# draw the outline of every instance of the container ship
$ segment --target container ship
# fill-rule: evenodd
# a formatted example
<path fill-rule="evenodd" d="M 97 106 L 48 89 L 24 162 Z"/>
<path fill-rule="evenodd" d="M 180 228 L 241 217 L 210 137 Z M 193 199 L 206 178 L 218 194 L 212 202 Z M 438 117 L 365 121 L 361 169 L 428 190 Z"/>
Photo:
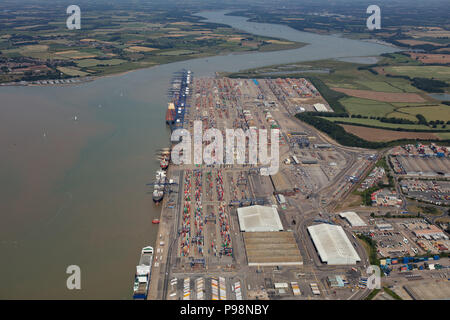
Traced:
<path fill-rule="evenodd" d="M 168 169 L 170 161 L 170 151 L 163 151 L 161 155 L 160 164 L 161 169 L 166 170 Z"/>
<path fill-rule="evenodd" d="M 133 299 L 141 300 L 142 299 L 146 299 L 148 294 L 149 285 L 151 274 L 151 270 L 153 258 L 153 247 L 148 246 L 141 249 L 141 255 L 139 263 L 136 267 L 136 271 L 134 283 L 134 288 Z"/>
<path fill-rule="evenodd" d="M 154 184 L 153 199 L 153 201 L 157 204 L 161 202 L 164 196 L 166 181 L 166 173 L 162 170 L 158 170 L 156 174 L 156 180 Z"/>
<path fill-rule="evenodd" d="M 169 100 L 167 109 L 166 114 L 166 123 L 170 126 L 171 130 L 183 127 L 184 123 L 184 117 L 188 107 L 190 106 L 186 105 L 187 98 L 191 95 L 191 90 L 190 86 L 193 79 L 193 75 L 192 71 L 188 70 L 181 70 L 180 72 L 176 72 L 172 80 L 172 87 L 168 92 Z"/>

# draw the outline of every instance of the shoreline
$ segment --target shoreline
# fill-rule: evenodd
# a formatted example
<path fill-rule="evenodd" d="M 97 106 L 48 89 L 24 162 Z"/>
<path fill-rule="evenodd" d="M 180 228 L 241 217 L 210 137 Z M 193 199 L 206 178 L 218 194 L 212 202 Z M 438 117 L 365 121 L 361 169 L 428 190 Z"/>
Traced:
<path fill-rule="evenodd" d="M 28 83 L 25 81 L 18 82 L 0 83 L 0 87 L 23 87 L 30 86 L 37 87 L 60 86 L 65 86 L 82 84 L 109 77 L 117 76 L 121 76 L 132 72 L 149 69 L 158 66 L 169 65 L 173 63 L 177 63 L 191 60 L 212 58 L 224 56 L 254 54 L 259 53 L 261 54 L 273 52 L 279 52 L 299 49 L 310 46 L 313 43 L 295 41 L 280 37 L 271 37 L 278 40 L 285 40 L 295 43 L 291 48 L 281 48 L 265 50 L 263 47 L 257 50 L 243 51 L 233 51 L 221 54 L 211 55 L 206 55 L 194 57 L 190 57 L 170 62 L 152 65 L 128 70 L 120 72 L 103 75 L 93 75 L 82 78 L 81 77 L 70 78 L 66 80 L 75 80 L 75 82 L 65 83 L 51 83 L 49 84 L 45 83 L 41 84 L 32 82 L 43 81 L 63 81 L 66 79 L 49 79 L 35 80 Z M 360 41 L 382 45 L 393 48 L 398 48 L 393 45 L 388 43 L 379 43 L 371 41 L 364 41 L 367 39 L 357 40 Z M 339 57 L 340 58 L 364 57 L 360 55 L 356 56 L 350 55 L 351 56 Z M 209 18 L 199 15 L 200 12 L 195 14 L 203 17 L 206 22 L 209 22 Z M 299 31 L 313 35 L 319 35 L 313 32 Z M 258 34 L 242 30 L 249 34 L 258 36 Z M 247 18 L 245 22 L 253 22 L 251 18 Z M 339 38 L 341 35 L 334 34 L 329 35 Z M 307 61 L 317 61 L 323 59 L 316 59 L 312 58 L 313 59 Z M 275 24 L 281 26 L 286 26 L 283 24 Z M 227 24 L 231 27 L 235 28 L 231 24 Z M 219 24 L 223 22 L 214 22 Z M 298 61 L 302 63 L 306 61 Z M 368 56 L 374 56 L 372 54 Z M 300 30 L 292 29 L 298 31 Z M 355 39 L 347 38 L 353 40 Z"/>
<path fill-rule="evenodd" d="M 209 55 L 197 57 L 190 57 L 186 59 L 183 59 L 166 63 L 158 64 L 153 65 L 140 68 L 132 69 L 120 72 L 103 75 L 97 75 L 88 76 L 83 78 L 79 77 L 64 79 L 49 79 L 35 80 L 28 83 L 23 83 L 24 81 L 4 83 L 0 83 L 0 87 L 26 87 L 28 86 L 33 87 L 66 86 L 74 85 L 83 84 L 105 78 L 112 77 L 121 76 L 130 73 L 138 71 L 150 69 L 154 67 L 166 65 L 173 63 L 177 63 L 191 60 L 200 59 L 204 59 L 216 57 L 235 55 L 242 55 L 260 53 L 277 52 L 289 50 L 294 50 L 302 48 L 310 45 L 309 43 L 295 42 L 292 48 L 286 48 L 270 50 L 253 50 L 241 52 L 240 51 L 230 52 L 223 54 L 213 55 Z M 66 80 L 76 80 L 75 82 L 65 83 L 61 83 L 49 84 L 45 83 L 39 84 L 33 82 L 40 81 L 63 81 Z"/>

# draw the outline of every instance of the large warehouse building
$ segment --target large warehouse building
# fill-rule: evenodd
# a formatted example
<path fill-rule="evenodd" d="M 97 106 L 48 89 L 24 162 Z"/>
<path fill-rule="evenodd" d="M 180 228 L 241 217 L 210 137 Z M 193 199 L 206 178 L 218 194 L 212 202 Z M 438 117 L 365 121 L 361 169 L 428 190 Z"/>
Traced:
<path fill-rule="evenodd" d="M 302 258 L 293 234 L 292 232 L 244 232 L 244 240 L 248 265 L 251 266 L 285 266 L 302 265 L 303 263 Z"/>
<path fill-rule="evenodd" d="M 294 266 L 303 264 L 302 258 L 293 233 L 288 231 L 283 231 L 283 227 L 275 206 L 265 206 L 255 205 L 253 206 L 237 208 L 240 229 L 243 233 L 243 237 L 248 265 L 261 267 L 268 266 Z"/>
<path fill-rule="evenodd" d="M 267 206 L 253 205 L 255 206 L 243 207 L 237 209 L 240 228 L 241 231 L 248 232 L 269 232 L 282 231 L 283 227 L 276 208 Z"/>
<path fill-rule="evenodd" d="M 346 265 L 355 264 L 361 260 L 341 226 L 326 224 L 319 224 L 307 228 L 322 262 L 332 265 Z"/>

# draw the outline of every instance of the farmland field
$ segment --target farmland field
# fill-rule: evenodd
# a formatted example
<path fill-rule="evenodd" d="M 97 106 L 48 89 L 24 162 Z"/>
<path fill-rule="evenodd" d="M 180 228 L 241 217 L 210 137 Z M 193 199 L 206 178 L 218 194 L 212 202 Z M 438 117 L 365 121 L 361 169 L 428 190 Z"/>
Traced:
<path fill-rule="evenodd" d="M 286 65 L 275 65 L 242 71 L 231 76 L 263 77 L 270 76 L 276 72 L 277 76 L 292 77 L 319 78 L 322 84 L 321 93 L 327 93 L 328 97 L 325 97 L 332 107 L 339 102 L 338 113 L 344 108 L 347 113 L 354 117 L 323 117 L 329 121 L 339 122 L 341 126 L 355 124 L 351 130 L 355 132 L 365 129 L 363 126 L 381 128 L 382 139 L 388 139 L 383 135 L 395 132 L 394 137 L 439 139 L 446 136 L 450 126 L 444 123 L 424 125 L 418 123 L 417 114 L 422 114 L 427 122 L 439 120 L 446 122 L 450 119 L 449 106 L 441 105 L 425 92 L 413 86 L 409 79 L 389 77 L 385 74 L 394 67 L 407 68 L 402 70 L 420 72 L 422 67 L 428 68 L 429 74 L 419 75 L 426 76 L 433 73 L 438 66 L 420 66 L 420 62 L 414 60 L 407 56 L 400 54 L 391 54 L 381 57 L 378 66 L 361 66 L 360 64 L 335 60 L 329 60 L 294 63 Z M 331 70 L 327 73 L 302 74 L 301 70 L 322 69 Z M 410 120 L 413 124 L 401 123 L 399 119 Z M 442 137 L 430 131 L 443 131 Z M 365 132 L 377 133 L 378 131 L 369 130 Z M 375 72 L 370 72 L 367 68 L 371 68 Z M 391 129 L 387 133 L 384 128 Z"/>
<path fill-rule="evenodd" d="M 440 64 L 446 64 L 450 63 L 450 55 L 448 54 L 437 54 L 417 53 L 409 53 L 409 54 L 412 58 L 420 61 L 427 64 L 439 63 Z"/>
<path fill-rule="evenodd" d="M 0 64 L 20 63 L 26 60 L 27 64 L 40 65 L 44 59 L 49 67 L 48 73 L 43 74 L 32 68 L 27 74 L 16 72 L 0 73 L 0 83 L 18 81 L 36 81 L 44 78 L 55 79 L 72 74 L 80 76 L 84 74 L 66 68 L 63 76 L 58 68 L 74 64 L 81 68 L 92 68 L 88 70 L 79 70 L 95 76 L 108 75 L 155 65 L 164 64 L 183 60 L 237 52 L 266 51 L 274 51 L 299 48 L 306 44 L 273 37 L 260 36 L 247 33 L 224 24 L 208 23 L 195 14 L 205 8 L 203 3 L 198 11 L 180 5 L 175 8 L 163 4 L 159 5 L 152 3 L 147 11 L 147 4 L 136 2 L 130 7 L 118 1 L 110 1 L 108 5 L 92 3 L 89 10 L 83 12 L 82 30 L 78 32 L 68 31 L 63 14 L 66 8 L 62 3 L 51 6 L 45 3 L 22 4 L 33 18 L 25 18 L 20 15 L 20 10 L 7 10 L 8 14 L 0 15 Z"/>
<path fill-rule="evenodd" d="M 417 121 L 417 119 L 415 115 L 407 113 L 401 112 L 400 112 L 398 108 L 396 111 L 392 112 L 387 114 L 386 117 L 390 117 L 404 119 L 412 121 Z"/>
<path fill-rule="evenodd" d="M 347 111 L 351 114 L 358 114 L 372 116 L 380 116 L 380 117 L 384 116 L 388 113 L 392 112 L 394 109 L 390 104 L 382 102 L 373 101 L 373 100 L 357 98 L 353 97 L 347 97 L 349 98 L 344 98 L 339 101 L 345 106 Z"/>
<path fill-rule="evenodd" d="M 368 81 L 358 80 L 360 81 L 355 81 L 365 87 L 369 88 L 370 90 L 383 92 L 394 93 L 399 93 L 404 92 L 402 89 L 388 82 L 384 81 L 378 81 L 366 80 Z"/>
<path fill-rule="evenodd" d="M 368 141 L 389 141 L 403 139 L 437 139 L 442 138 L 436 134 L 432 133 L 403 132 L 401 131 L 388 130 L 373 128 L 357 126 L 349 125 L 342 125 L 343 128 L 348 132 L 358 136 Z"/>
<path fill-rule="evenodd" d="M 183 55 L 194 54 L 195 52 L 196 51 L 184 50 L 174 50 L 170 51 L 162 52 L 158 53 L 158 55 L 175 56 Z"/>
<path fill-rule="evenodd" d="M 450 139 L 450 132 L 444 132 L 440 133 L 436 133 L 437 136 L 441 139 Z"/>
<path fill-rule="evenodd" d="M 59 56 L 57 57 L 62 57 L 70 59 L 77 59 L 94 58 L 98 56 L 97 54 L 89 52 L 83 52 L 76 50 L 67 50 L 69 51 L 56 52 L 55 55 Z"/>
<path fill-rule="evenodd" d="M 155 48 L 145 47 L 139 46 L 131 46 L 126 49 L 125 50 L 125 51 L 138 52 L 149 52 L 154 51 L 159 49 Z"/>
<path fill-rule="evenodd" d="M 99 65 L 105 65 L 112 66 L 120 64 L 126 62 L 125 60 L 119 59 L 102 60 L 94 59 L 85 59 L 77 61 L 77 65 L 80 67 L 93 67 Z"/>
<path fill-rule="evenodd" d="M 417 94 L 413 93 L 399 93 L 381 92 L 365 90 L 346 89 L 340 88 L 332 88 L 333 90 L 341 92 L 346 94 L 350 96 L 361 98 L 368 99 L 385 102 L 425 102 L 424 98 Z"/>
<path fill-rule="evenodd" d="M 439 120 L 450 119 L 450 106 L 442 105 L 435 105 L 437 106 L 433 106 L 413 107 L 399 108 L 398 111 L 401 112 L 411 114 L 413 115 L 418 114 L 422 114 L 427 120 L 428 121 L 432 121 Z"/>
<path fill-rule="evenodd" d="M 399 124 L 382 122 L 378 120 L 372 119 L 359 118 L 337 117 L 331 117 L 329 118 L 324 118 L 330 121 L 337 122 L 343 122 L 351 124 L 352 123 L 370 126 L 374 126 L 384 128 L 394 129 L 401 128 L 405 129 L 425 131 L 430 130 L 441 130 L 445 131 L 450 129 L 446 128 L 442 129 L 441 125 L 436 128 L 432 128 L 428 126 L 424 125 L 414 124 Z"/>
<path fill-rule="evenodd" d="M 390 66 L 384 68 L 387 72 L 396 75 L 403 75 L 411 77 L 434 78 L 439 80 L 448 81 L 450 80 L 450 67 L 444 66 Z"/>
<path fill-rule="evenodd" d="M 74 68 L 66 67 L 58 67 L 57 69 L 65 74 L 69 75 L 70 76 L 80 76 L 80 77 L 88 75 L 89 73 L 78 70 Z"/>

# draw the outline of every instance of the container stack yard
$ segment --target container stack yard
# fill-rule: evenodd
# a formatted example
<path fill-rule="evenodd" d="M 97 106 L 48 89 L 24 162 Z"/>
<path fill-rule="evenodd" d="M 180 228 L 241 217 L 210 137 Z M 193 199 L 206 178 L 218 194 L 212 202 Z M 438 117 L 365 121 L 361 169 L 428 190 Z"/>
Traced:
<path fill-rule="evenodd" d="M 219 164 L 218 154 L 211 154 L 215 164 L 171 164 L 167 172 L 168 179 L 178 178 L 177 189 L 163 200 L 159 238 L 156 246 L 162 253 L 151 279 L 149 299 L 197 299 L 201 300 L 250 299 L 317 299 L 332 295 L 328 280 L 331 272 L 347 281 L 333 294 L 343 298 L 362 297 L 367 293 L 359 287 L 360 277 L 369 261 L 363 247 L 355 241 L 351 242 L 361 259 L 351 265 L 358 273 L 347 274 L 350 268 L 344 263 L 329 270 L 328 266 L 321 261 L 317 251 L 308 235 L 307 227 L 320 223 L 334 223 L 336 219 L 331 211 L 360 184 L 373 169 L 378 156 L 372 152 L 342 147 L 312 128 L 298 121 L 294 116 L 298 106 L 302 106 L 303 111 L 314 111 L 319 103 L 322 111 L 333 112 L 318 90 L 307 79 L 241 79 L 206 77 L 198 78 L 188 71 L 184 71 L 172 82 L 171 97 L 167 112 L 170 128 L 185 128 L 194 138 L 194 121 L 200 121 L 203 134 L 209 128 L 219 129 L 224 139 L 223 164 Z M 277 173 L 271 176 L 260 175 L 261 164 L 248 164 L 250 148 L 247 141 L 244 154 L 240 154 L 235 150 L 225 150 L 226 129 L 250 129 L 280 129 L 280 165 Z M 251 206 L 275 207 L 278 211 L 283 231 L 268 232 L 260 239 L 275 239 L 270 250 L 258 244 L 247 242 L 243 239 L 257 239 L 259 235 L 241 229 L 236 209 Z M 366 183 L 371 186 L 385 175 L 377 168 Z M 295 253 L 295 263 L 281 255 L 272 255 L 272 250 Z M 448 152 L 441 147 L 434 146 L 435 158 L 442 160 L 437 152 Z M 225 164 L 228 151 L 235 164 Z M 274 283 L 287 283 L 287 288 L 275 288 Z M 245 157 L 246 163 L 236 163 L 241 156 Z M 203 152 L 207 142 L 193 141 L 201 144 Z M 191 286 L 197 294 L 191 296 Z M 249 261 L 248 251 L 253 255 Z"/>

